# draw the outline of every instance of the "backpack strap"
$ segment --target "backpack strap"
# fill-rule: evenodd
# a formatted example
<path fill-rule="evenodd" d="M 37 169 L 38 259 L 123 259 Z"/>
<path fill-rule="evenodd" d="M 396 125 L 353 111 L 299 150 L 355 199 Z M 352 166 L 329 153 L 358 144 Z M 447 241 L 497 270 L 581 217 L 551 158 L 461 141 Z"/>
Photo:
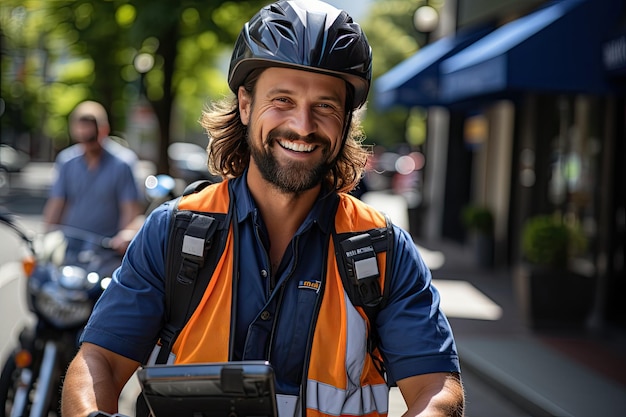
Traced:
<path fill-rule="evenodd" d="M 229 214 L 221 213 L 200 213 L 177 209 L 180 198 L 176 200 L 172 213 L 166 261 L 165 294 L 165 322 L 160 334 L 160 348 L 156 360 L 156 364 L 163 364 L 167 363 L 170 353 L 178 335 L 197 307 L 208 284 L 226 243 L 229 221 Z M 183 196 L 199 191 L 208 185 L 209 181 L 202 181 L 188 186 Z"/>
<path fill-rule="evenodd" d="M 214 182 L 212 182 L 208 180 L 198 180 L 194 182 L 187 185 L 184 190 L 182 194 L 182 196 L 186 196 L 200 191 L 202 190 L 213 183 Z"/>
<path fill-rule="evenodd" d="M 381 375 L 385 376 L 386 372 L 384 364 L 379 356 L 374 353 L 380 340 L 374 324 L 378 313 L 387 304 L 390 285 L 394 248 L 394 242 L 393 227 L 389 217 L 385 215 L 386 227 L 371 229 L 364 232 L 351 232 L 338 234 L 333 229 L 333 235 L 337 264 L 344 288 L 352 304 L 363 309 L 369 321 L 369 334 L 367 344 L 367 349 L 371 356 L 376 367 Z M 380 277 L 377 260 L 377 253 L 386 252 L 385 275 L 383 287 L 381 292 Z"/>

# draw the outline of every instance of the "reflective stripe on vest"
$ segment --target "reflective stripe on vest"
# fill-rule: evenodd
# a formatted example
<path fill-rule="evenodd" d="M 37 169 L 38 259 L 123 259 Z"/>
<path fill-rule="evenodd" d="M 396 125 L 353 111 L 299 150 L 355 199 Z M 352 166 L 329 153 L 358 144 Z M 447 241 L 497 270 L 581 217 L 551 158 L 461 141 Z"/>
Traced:
<path fill-rule="evenodd" d="M 367 349 L 368 322 L 365 313 L 352 305 L 344 289 L 335 258 L 332 238 L 330 242 L 325 289 L 311 345 L 311 351 L 305 392 L 307 416 L 386 416 L 388 409 L 388 388 L 383 378 L 375 367 Z M 214 273 L 198 307 L 180 334 L 173 348 L 175 363 L 222 362 L 227 361 L 230 339 L 232 295 L 232 264 L 234 245 L 231 227 L 225 250 L 216 267 Z M 335 219 L 336 232 L 362 231 L 385 226 L 384 216 L 350 196 L 340 195 L 341 199 Z M 228 192 L 226 180 L 182 199 L 178 208 L 186 210 L 227 213 L 228 208 Z M 276 397 L 280 417 L 299 417 L 300 413 L 299 398 L 281 395 Z M 380 253 L 377 259 L 381 273 L 381 286 L 384 281 L 385 253 Z"/>

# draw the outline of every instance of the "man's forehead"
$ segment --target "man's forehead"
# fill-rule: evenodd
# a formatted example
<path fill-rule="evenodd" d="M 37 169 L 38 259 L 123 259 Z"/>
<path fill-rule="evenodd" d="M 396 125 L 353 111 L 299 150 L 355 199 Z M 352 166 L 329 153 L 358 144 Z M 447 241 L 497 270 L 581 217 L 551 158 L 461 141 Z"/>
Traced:
<path fill-rule="evenodd" d="M 344 91 L 346 87 L 346 82 L 343 78 L 329 74 L 302 69 L 287 67 L 276 66 L 266 68 L 261 74 L 259 78 L 265 83 L 272 87 L 282 84 L 288 84 L 293 83 L 297 85 L 303 80 L 321 86 L 333 86 L 333 89 L 338 89 L 338 92 Z"/>

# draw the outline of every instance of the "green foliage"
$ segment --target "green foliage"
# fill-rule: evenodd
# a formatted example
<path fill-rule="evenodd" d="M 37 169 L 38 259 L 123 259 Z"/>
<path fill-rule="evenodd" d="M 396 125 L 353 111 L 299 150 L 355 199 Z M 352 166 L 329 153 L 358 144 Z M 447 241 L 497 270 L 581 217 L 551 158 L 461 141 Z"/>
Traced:
<path fill-rule="evenodd" d="M 494 218 L 490 209 L 486 207 L 477 205 L 467 205 L 462 209 L 461 216 L 462 223 L 469 231 L 476 232 L 491 236 L 494 230 Z"/>
<path fill-rule="evenodd" d="M 204 137 L 197 121 L 204 106 L 210 101 L 229 93 L 226 83 L 227 62 L 235 39 L 243 25 L 267 0 L 230 1 L 218 0 L 155 1 L 151 0 L 69 0 L 41 1 L 1 0 L 0 5 L 0 29 L 3 40 L 3 50 L 0 88 L 6 111 L 0 122 L 9 143 L 13 138 L 26 137 L 26 145 L 48 152 L 57 150 L 69 144 L 66 125 L 68 113 L 80 100 L 93 99 L 100 101 L 110 110 L 111 127 L 118 135 L 129 129 L 129 115 L 141 92 L 146 94 L 163 130 L 160 140 L 168 142 L 171 129 L 175 140 L 187 140 L 194 137 Z M 374 79 L 416 52 L 424 38 L 413 27 L 412 18 L 414 10 L 425 0 L 386 0 L 371 2 L 370 17 L 359 18 L 374 52 L 373 70 Z M 375 109 L 374 94 L 370 94 L 370 102 L 364 114 L 364 125 L 368 143 L 390 146 L 405 141 L 407 132 L 406 123 L 410 109 L 398 107 L 381 113 Z M 142 52 L 154 56 L 154 67 L 142 76 L 134 67 L 134 58 Z M 176 116 L 176 125 L 169 130 L 171 114 Z M 431 0 L 431 4 L 437 7 L 440 0 Z M 410 129 L 412 138 L 421 135 Z"/>
<path fill-rule="evenodd" d="M 0 86 L 6 105 L 6 114 L 0 121 L 8 137 L 32 137 L 25 145 L 45 150 L 56 150 L 68 144 L 66 122 L 69 111 L 81 100 L 94 99 L 103 103 L 110 110 L 111 128 L 120 134 L 127 129 L 128 117 L 142 90 L 148 96 L 165 132 L 160 139 L 169 141 L 170 114 L 177 114 L 177 126 L 184 133 L 194 130 L 201 134 L 197 120 L 207 100 L 221 96 L 227 91 L 224 67 L 216 77 L 216 70 L 230 49 L 242 25 L 265 1 L 192 0 L 155 2 L 151 0 L 65 0 L 25 2 L 21 0 L 3 0 L 0 4 L 0 29 L 3 40 L 2 75 Z M 140 53 L 148 53 L 154 56 L 155 65 L 143 78 L 134 67 L 134 58 Z M 184 107 L 181 111 L 171 112 L 172 107 Z"/>
<path fill-rule="evenodd" d="M 529 219 L 525 224 L 522 231 L 522 250 L 525 257 L 529 262 L 534 264 L 562 268 L 566 267 L 569 259 L 583 252 L 586 246 L 586 239 L 580 228 L 576 225 L 571 225 L 564 222 L 560 216 L 550 215 L 539 215 Z"/>
<path fill-rule="evenodd" d="M 372 47 L 373 55 L 373 75 L 374 81 L 393 67 L 419 51 L 420 47 L 425 41 L 425 37 L 414 28 L 413 17 L 415 10 L 421 5 L 426 4 L 425 0 L 386 0 L 371 2 L 371 8 L 367 17 L 360 21 Z M 424 132 L 415 130 L 423 127 L 410 121 L 411 109 L 400 106 L 393 107 L 384 111 L 377 110 L 374 93 L 372 88 L 368 100 L 368 106 L 363 125 L 367 138 L 367 143 L 392 147 L 396 144 L 407 142 L 414 144 L 421 141 Z M 441 7 L 441 0 L 430 0 L 430 4 L 435 7 Z"/>

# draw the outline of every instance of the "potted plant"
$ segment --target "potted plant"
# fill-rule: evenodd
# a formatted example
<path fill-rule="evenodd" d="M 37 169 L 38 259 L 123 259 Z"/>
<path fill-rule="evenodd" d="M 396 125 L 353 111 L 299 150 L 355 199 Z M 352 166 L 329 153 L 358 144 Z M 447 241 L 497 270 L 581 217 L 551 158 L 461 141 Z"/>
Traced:
<path fill-rule="evenodd" d="M 491 210 L 487 207 L 479 205 L 467 205 L 462 209 L 461 218 L 463 224 L 470 235 L 470 239 L 475 250 L 475 255 L 479 266 L 486 267 L 493 267 L 494 237 L 494 217 Z"/>
<path fill-rule="evenodd" d="M 586 239 L 579 225 L 567 222 L 559 215 L 539 215 L 528 219 L 522 230 L 522 252 L 524 261 L 516 277 L 517 293 L 524 313 L 530 325 L 535 329 L 554 327 L 569 327 L 582 325 L 591 307 L 594 286 L 589 282 L 590 278 L 574 271 L 571 264 L 573 259 L 584 252 L 586 245 Z"/>
<path fill-rule="evenodd" d="M 579 226 L 565 223 L 559 216 L 547 215 L 538 215 L 528 220 L 525 224 L 522 233 L 522 249 L 525 259 L 530 263 L 539 266 L 555 269 L 566 269 L 570 260 L 584 251 L 586 247 L 586 240 Z"/>

